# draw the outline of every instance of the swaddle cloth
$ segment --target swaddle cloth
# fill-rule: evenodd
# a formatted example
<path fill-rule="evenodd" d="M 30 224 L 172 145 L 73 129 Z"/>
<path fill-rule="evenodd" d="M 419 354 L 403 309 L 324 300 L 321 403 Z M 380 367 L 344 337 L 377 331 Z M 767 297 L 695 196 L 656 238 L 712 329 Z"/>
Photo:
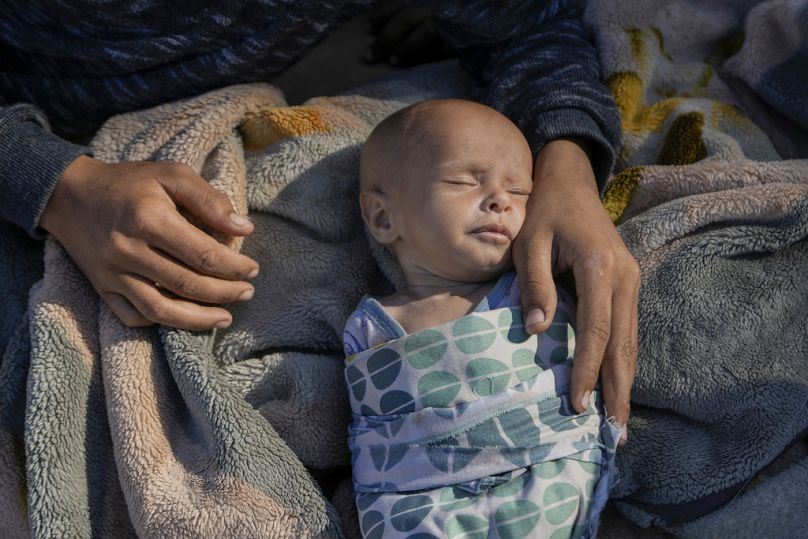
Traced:
<path fill-rule="evenodd" d="M 605 417 L 600 391 L 593 391 L 587 411 L 577 415 L 570 404 L 569 390 L 574 342 L 571 313 L 560 304 L 550 329 L 539 337 L 526 334 L 520 308 L 506 308 L 474 313 L 451 322 L 378 345 L 347 358 L 345 374 L 350 392 L 352 422 L 349 431 L 357 506 L 363 535 L 368 538 L 399 537 L 424 539 L 442 537 L 504 538 L 531 537 L 595 537 L 599 516 L 615 480 L 614 454 L 621 430 Z"/>

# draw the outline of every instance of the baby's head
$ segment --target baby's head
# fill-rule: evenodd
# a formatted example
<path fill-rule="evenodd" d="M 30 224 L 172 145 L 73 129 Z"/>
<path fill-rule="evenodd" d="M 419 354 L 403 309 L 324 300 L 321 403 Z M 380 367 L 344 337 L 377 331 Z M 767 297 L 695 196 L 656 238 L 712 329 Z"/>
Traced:
<path fill-rule="evenodd" d="M 511 246 L 524 221 L 527 200 L 532 187 L 532 155 L 528 143 L 518 128 L 503 115 L 487 106 L 464 100 L 437 100 L 421 102 L 405 108 L 386 118 L 371 134 L 362 150 L 360 168 L 360 202 L 363 217 L 373 237 L 392 250 L 407 277 L 426 273 L 454 281 L 483 282 L 493 279 L 512 266 Z"/>

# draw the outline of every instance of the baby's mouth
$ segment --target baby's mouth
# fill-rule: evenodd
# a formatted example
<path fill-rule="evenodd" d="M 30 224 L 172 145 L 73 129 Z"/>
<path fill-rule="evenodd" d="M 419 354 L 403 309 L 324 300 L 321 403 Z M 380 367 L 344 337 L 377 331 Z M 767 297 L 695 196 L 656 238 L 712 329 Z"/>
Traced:
<path fill-rule="evenodd" d="M 512 240 L 512 234 L 510 230 L 502 224 L 496 223 L 491 223 L 477 228 L 471 231 L 473 234 L 477 234 L 490 239 L 508 242 Z"/>

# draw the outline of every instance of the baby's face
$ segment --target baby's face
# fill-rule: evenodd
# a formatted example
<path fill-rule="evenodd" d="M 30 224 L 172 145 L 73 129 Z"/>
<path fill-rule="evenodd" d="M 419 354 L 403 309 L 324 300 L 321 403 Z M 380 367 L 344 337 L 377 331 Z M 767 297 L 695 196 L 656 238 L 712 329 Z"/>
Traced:
<path fill-rule="evenodd" d="M 492 279 L 512 266 L 511 247 L 524 222 L 527 200 L 532 188 L 532 155 L 527 142 L 517 127 L 495 111 L 475 105 L 471 106 L 458 105 L 458 111 L 445 106 L 431 114 L 425 136 L 415 143 L 409 159 L 401 164 L 401 177 L 405 179 L 396 194 L 391 218 L 400 235 L 393 248 L 404 269 L 424 270 L 448 279 L 470 282 L 482 282 Z"/>

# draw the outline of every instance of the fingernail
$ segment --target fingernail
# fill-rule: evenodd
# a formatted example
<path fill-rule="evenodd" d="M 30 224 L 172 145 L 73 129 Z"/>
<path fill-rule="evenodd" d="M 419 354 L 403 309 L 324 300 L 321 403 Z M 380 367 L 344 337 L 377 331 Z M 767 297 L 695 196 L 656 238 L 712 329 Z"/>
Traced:
<path fill-rule="evenodd" d="M 257 276 L 259 272 L 259 268 L 255 268 L 249 272 L 247 276 L 247 278 L 249 278 L 251 279 Z"/>
<path fill-rule="evenodd" d="M 232 321 L 224 319 L 216 323 L 215 327 L 221 329 L 228 328 Z"/>
<path fill-rule="evenodd" d="M 590 401 L 591 391 L 586 391 L 588 392 L 585 392 L 581 399 L 580 403 L 582 411 L 585 410 L 589 407 Z"/>
<path fill-rule="evenodd" d="M 529 311 L 526 321 L 526 325 L 528 329 L 536 325 L 544 322 L 546 317 L 544 312 L 540 309 L 534 309 Z"/>
<path fill-rule="evenodd" d="M 624 426 L 623 429 L 620 439 L 620 443 L 623 444 L 627 443 L 628 439 L 628 430 L 627 426 Z"/>
<path fill-rule="evenodd" d="M 249 226 L 250 222 L 250 221 L 243 217 L 234 213 L 230 215 L 230 217 L 231 221 L 236 225 L 240 227 L 244 227 Z"/>
<path fill-rule="evenodd" d="M 249 289 L 242 292 L 238 299 L 241 301 L 246 301 L 252 299 L 252 298 L 254 294 L 254 290 L 253 289 Z"/>

